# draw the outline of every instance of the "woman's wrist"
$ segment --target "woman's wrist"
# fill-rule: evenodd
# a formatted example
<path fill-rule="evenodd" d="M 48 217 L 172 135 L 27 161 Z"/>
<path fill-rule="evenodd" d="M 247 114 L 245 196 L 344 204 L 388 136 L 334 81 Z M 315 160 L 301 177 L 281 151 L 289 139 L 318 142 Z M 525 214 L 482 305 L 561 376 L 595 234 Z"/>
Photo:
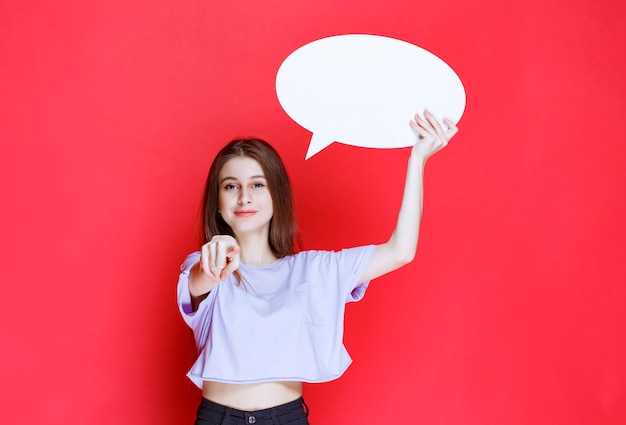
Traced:
<path fill-rule="evenodd" d="M 189 275 L 189 288 L 190 294 L 194 297 L 202 295 L 209 291 L 219 282 L 215 281 L 208 276 L 202 269 L 200 262 L 197 262 L 191 269 Z"/>
<path fill-rule="evenodd" d="M 420 169 L 424 169 L 427 158 L 424 157 L 414 152 L 413 151 L 409 158 L 408 165 L 408 166 L 412 168 L 414 167 Z"/>

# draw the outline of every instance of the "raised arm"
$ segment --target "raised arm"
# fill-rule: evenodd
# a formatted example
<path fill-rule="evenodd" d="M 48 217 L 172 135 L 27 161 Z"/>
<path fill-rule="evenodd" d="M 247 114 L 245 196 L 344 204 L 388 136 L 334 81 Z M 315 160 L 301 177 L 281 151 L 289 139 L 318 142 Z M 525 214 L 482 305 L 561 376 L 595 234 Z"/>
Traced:
<path fill-rule="evenodd" d="M 448 119 L 443 119 L 448 129 L 444 130 L 436 119 L 429 111 L 425 111 L 423 118 L 418 115 L 409 124 L 417 134 L 417 141 L 412 149 L 408 164 L 406 179 L 403 196 L 395 228 L 389 240 L 378 246 L 360 281 L 365 282 L 390 272 L 412 261 L 415 255 L 418 241 L 420 223 L 422 214 L 423 194 L 423 180 L 425 163 L 429 157 L 446 146 L 448 142 L 458 131 L 456 125 Z"/>

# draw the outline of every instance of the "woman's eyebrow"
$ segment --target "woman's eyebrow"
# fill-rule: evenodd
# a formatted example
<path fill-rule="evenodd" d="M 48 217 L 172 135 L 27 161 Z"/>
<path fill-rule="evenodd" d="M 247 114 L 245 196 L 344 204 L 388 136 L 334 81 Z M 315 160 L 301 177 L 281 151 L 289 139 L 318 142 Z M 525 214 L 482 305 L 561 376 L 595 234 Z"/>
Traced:
<path fill-rule="evenodd" d="M 235 181 L 239 180 L 236 177 L 226 176 L 220 180 L 220 183 L 222 183 L 227 180 L 231 180 Z M 266 179 L 264 175 L 254 175 L 249 177 L 249 180 L 257 179 L 259 178 Z"/>
<path fill-rule="evenodd" d="M 232 180 L 236 181 L 237 179 L 233 177 L 227 176 L 223 178 L 220 181 L 220 183 L 222 183 L 227 180 Z"/>

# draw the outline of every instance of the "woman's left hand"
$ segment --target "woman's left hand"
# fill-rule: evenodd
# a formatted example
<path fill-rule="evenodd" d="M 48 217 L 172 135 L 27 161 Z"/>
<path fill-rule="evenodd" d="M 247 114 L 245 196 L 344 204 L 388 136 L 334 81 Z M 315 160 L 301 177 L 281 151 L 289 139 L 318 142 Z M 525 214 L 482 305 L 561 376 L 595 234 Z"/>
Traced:
<path fill-rule="evenodd" d="M 443 121 L 448 128 L 444 130 L 433 114 L 425 109 L 423 118 L 416 114 L 414 121 L 410 121 L 410 125 L 418 134 L 418 140 L 412 149 L 412 155 L 416 155 L 425 161 L 432 155 L 445 147 L 453 136 L 458 132 L 458 127 L 450 120 L 444 117 Z"/>

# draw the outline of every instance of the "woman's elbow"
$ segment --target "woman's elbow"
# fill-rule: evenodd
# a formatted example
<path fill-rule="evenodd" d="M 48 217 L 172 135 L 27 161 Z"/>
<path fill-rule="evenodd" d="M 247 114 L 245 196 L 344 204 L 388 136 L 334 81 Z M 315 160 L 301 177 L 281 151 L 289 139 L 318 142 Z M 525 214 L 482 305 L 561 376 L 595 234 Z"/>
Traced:
<path fill-rule="evenodd" d="M 399 268 L 404 266 L 410 263 L 414 260 L 416 254 L 415 250 L 408 250 L 397 253 L 395 257 L 396 268 Z"/>

